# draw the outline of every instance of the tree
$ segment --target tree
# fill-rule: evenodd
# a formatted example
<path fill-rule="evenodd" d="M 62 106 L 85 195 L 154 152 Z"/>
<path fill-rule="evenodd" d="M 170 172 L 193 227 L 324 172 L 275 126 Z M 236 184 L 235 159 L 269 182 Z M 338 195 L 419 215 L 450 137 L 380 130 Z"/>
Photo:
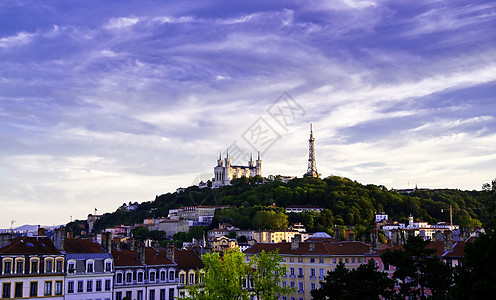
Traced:
<path fill-rule="evenodd" d="M 257 211 L 253 219 L 253 227 L 260 229 L 272 229 L 276 230 L 281 229 L 287 229 L 289 225 L 288 219 L 287 215 L 281 212 L 267 211 Z"/>
<path fill-rule="evenodd" d="M 259 254 L 253 256 L 248 265 L 249 269 L 249 273 L 248 277 L 251 281 L 253 285 L 253 290 L 257 298 L 257 299 L 272 300 L 278 299 L 279 295 L 288 295 L 292 290 L 288 287 L 284 287 L 280 286 L 282 274 L 286 271 L 286 267 L 282 262 L 282 257 L 278 255 L 278 251 L 266 253 L 263 249 Z"/>
<path fill-rule="evenodd" d="M 136 227 L 131 230 L 131 232 L 132 236 L 138 241 L 142 241 L 146 240 L 149 236 L 150 232 L 148 228 L 144 227 Z"/>
<path fill-rule="evenodd" d="M 363 264 L 354 270 L 348 270 L 342 262 L 338 264 L 335 270 L 327 274 L 321 288 L 311 292 L 312 296 L 317 300 L 322 299 L 370 299 L 389 298 L 393 293 L 394 281 L 387 277 L 385 273 L 379 271 L 374 262 L 371 258 L 367 264 Z"/>
<path fill-rule="evenodd" d="M 412 297 L 416 299 L 426 297 L 425 290 L 430 289 L 434 298 L 439 299 L 445 299 L 447 296 L 453 281 L 452 282 L 453 275 L 452 268 L 447 264 L 436 257 L 429 256 L 436 250 L 425 248 L 431 242 L 422 240 L 420 236 L 408 237 L 408 239 L 403 250 L 386 251 L 381 257 L 385 265 L 392 265 L 396 267 L 392 278 L 401 282 L 398 295 L 401 299 Z"/>
<path fill-rule="evenodd" d="M 276 299 L 280 295 L 293 291 L 287 287 L 280 287 L 281 277 L 286 267 L 281 263 L 282 259 L 277 252 L 267 253 L 263 252 L 258 255 L 253 256 L 250 262 L 244 263 L 244 255 L 237 249 L 228 249 L 221 258 L 219 253 L 208 253 L 202 256 L 205 274 L 200 274 L 202 284 L 195 285 L 190 290 L 191 295 L 188 299 L 199 299 L 197 300 L 211 299 L 232 300 L 230 299 L 246 300 L 251 299 L 256 294 L 259 298 L 257 299 L 269 300 Z M 251 281 L 252 289 L 246 285 L 247 281 Z"/>

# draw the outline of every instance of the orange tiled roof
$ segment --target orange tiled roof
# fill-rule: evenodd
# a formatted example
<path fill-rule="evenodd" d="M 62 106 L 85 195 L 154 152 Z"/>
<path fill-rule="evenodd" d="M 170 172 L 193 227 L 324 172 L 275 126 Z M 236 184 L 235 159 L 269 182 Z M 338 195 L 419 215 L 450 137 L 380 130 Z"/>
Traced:
<path fill-rule="evenodd" d="M 46 237 L 17 237 L 12 240 L 10 244 L 5 245 L 4 247 L 0 248 L 0 254 L 12 254 L 10 255 L 19 254 L 36 254 L 38 255 L 53 254 L 57 255 L 61 253 L 54 245 L 50 239 Z"/>

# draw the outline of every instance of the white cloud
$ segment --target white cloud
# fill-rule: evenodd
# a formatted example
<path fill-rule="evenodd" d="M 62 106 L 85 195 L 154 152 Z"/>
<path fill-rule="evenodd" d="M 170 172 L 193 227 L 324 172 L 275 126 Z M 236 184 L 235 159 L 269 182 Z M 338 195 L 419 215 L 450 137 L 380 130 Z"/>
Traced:
<path fill-rule="evenodd" d="M 138 23 L 140 19 L 139 18 L 121 17 L 119 18 L 113 18 L 108 21 L 103 27 L 108 30 L 120 30 L 134 25 Z"/>
<path fill-rule="evenodd" d="M 7 48 L 21 46 L 28 44 L 32 41 L 35 36 L 35 34 L 26 32 L 20 32 L 15 35 L 2 38 L 0 38 L 0 47 L 3 48 Z"/>

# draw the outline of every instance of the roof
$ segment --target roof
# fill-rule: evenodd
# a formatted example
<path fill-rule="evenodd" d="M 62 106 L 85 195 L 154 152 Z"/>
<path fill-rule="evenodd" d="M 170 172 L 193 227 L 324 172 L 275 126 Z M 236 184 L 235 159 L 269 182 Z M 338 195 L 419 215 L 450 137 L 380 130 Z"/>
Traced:
<path fill-rule="evenodd" d="M 426 249 L 432 249 L 436 251 L 431 255 L 445 258 L 454 257 L 463 257 L 466 255 L 464 250 L 467 242 L 453 242 L 453 251 L 444 251 L 444 241 L 431 241 L 426 247 Z M 403 250 L 403 245 L 398 245 L 400 246 L 391 247 L 384 249 L 377 250 L 372 254 L 377 255 L 381 255 L 387 251 Z"/>
<path fill-rule="evenodd" d="M 114 248 L 112 250 L 112 255 L 114 258 L 114 264 L 117 266 L 142 266 L 143 264 L 139 261 L 138 256 L 136 250 L 118 250 Z M 151 247 L 145 247 L 145 265 L 170 265 L 174 263 L 166 257 L 166 250 L 158 251 Z"/>
<path fill-rule="evenodd" d="M 17 237 L 11 241 L 11 243 L 4 246 L 0 248 L 0 254 L 5 255 L 29 254 L 36 255 L 46 255 L 50 254 L 54 255 L 58 255 L 62 254 L 54 245 L 50 239 L 46 237 Z"/>
<path fill-rule="evenodd" d="M 188 270 L 193 269 L 195 270 L 200 269 L 204 267 L 203 261 L 202 261 L 201 257 L 192 250 L 176 250 L 175 255 L 175 261 L 178 265 L 178 269 Z"/>
<path fill-rule="evenodd" d="M 65 239 L 64 242 L 64 249 L 66 253 L 74 254 L 79 253 L 77 254 L 96 253 L 105 253 L 105 251 L 101 246 L 101 245 L 92 239 L 88 238 L 84 238 L 86 239 Z"/>
<path fill-rule="evenodd" d="M 292 255 L 362 255 L 369 252 L 369 247 L 366 243 L 349 241 L 337 242 L 314 241 L 316 242 L 304 242 L 300 243 L 298 248 L 294 250 L 291 250 L 291 243 L 279 243 L 275 244 L 271 243 L 257 243 L 243 252 L 246 254 L 257 254 L 264 250 L 267 252 L 279 250 L 279 254 Z M 314 248 L 312 251 L 310 244 L 314 244 Z"/>
<path fill-rule="evenodd" d="M 290 205 L 292 206 L 288 206 L 286 209 L 296 208 L 307 209 L 321 209 L 321 208 L 317 206 L 301 205 Z"/>

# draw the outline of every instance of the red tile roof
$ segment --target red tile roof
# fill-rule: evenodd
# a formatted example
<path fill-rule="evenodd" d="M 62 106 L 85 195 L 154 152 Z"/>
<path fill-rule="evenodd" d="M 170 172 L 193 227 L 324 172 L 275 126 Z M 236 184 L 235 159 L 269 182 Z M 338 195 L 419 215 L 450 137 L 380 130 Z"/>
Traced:
<path fill-rule="evenodd" d="M 298 249 L 291 250 L 291 243 L 279 243 L 275 244 L 269 243 L 257 243 L 243 252 L 247 254 L 257 254 L 264 250 L 268 252 L 278 249 L 280 254 L 291 255 L 362 255 L 369 252 L 369 246 L 361 242 L 349 242 L 345 241 L 341 242 L 329 242 L 318 241 L 314 242 L 304 242 L 300 243 Z M 311 251 L 310 244 L 314 244 L 314 249 Z"/>
<path fill-rule="evenodd" d="M 196 254 L 193 250 L 176 250 L 175 255 L 175 261 L 178 265 L 178 269 L 188 270 L 193 269 L 193 270 L 202 269 L 204 266 L 203 262 L 200 256 Z"/>
<path fill-rule="evenodd" d="M 64 248 L 65 252 L 70 254 L 93 253 L 105 253 L 105 251 L 101 246 L 100 244 L 93 240 L 89 238 L 85 238 L 87 239 L 65 239 L 64 244 Z"/>
<path fill-rule="evenodd" d="M 60 255 L 61 253 L 54 245 L 50 239 L 46 237 L 17 237 L 11 241 L 11 243 L 6 245 L 0 249 L 0 254 L 8 254 L 12 255 L 21 254 L 31 254 L 46 255 L 51 254 Z"/>
<path fill-rule="evenodd" d="M 114 258 L 114 264 L 117 266 L 139 266 L 144 265 L 139 261 L 136 250 L 118 250 L 114 248 L 112 250 L 112 255 Z M 158 251 L 150 247 L 145 247 L 145 261 L 146 265 L 160 265 L 173 264 L 173 262 L 167 258 L 165 250 L 161 251 Z"/>

